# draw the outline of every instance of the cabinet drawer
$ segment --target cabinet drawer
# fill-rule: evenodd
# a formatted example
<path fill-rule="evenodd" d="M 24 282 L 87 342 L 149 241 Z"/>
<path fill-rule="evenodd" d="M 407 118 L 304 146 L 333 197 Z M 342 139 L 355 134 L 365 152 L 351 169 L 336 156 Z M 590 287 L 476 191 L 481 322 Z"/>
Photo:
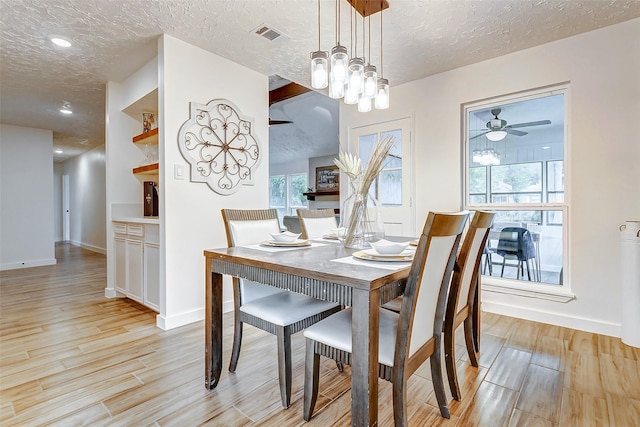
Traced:
<path fill-rule="evenodd" d="M 144 236 L 144 226 L 141 224 L 127 224 L 127 234 L 133 236 L 140 236 L 140 237 Z"/>
<path fill-rule="evenodd" d="M 126 234 L 127 232 L 127 228 L 125 223 L 121 223 L 115 222 L 113 224 L 113 229 L 114 233 L 122 234 Z"/>

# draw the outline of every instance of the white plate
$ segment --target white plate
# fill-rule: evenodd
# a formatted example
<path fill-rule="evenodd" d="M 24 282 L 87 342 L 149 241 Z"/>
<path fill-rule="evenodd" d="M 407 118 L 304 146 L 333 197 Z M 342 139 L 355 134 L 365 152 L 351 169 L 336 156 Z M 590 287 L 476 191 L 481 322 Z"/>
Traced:
<path fill-rule="evenodd" d="M 264 241 L 260 244 L 266 246 L 279 247 L 294 247 L 309 246 L 310 244 L 309 240 L 303 239 L 296 239 L 295 241 L 289 242 L 268 241 Z"/>
<path fill-rule="evenodd" d="M 322 236 L 323 239 L 332 240 L 338 240 L 338 236 L 335 234 L 327 234 Z"/>
<path fill-rule="evenodd" d="M 353 257 L 364 260 L 376 261 L 393 262 L 412 262 L 415 253 L 414 251 L 406 250 L 399 254 L 389 255 L 384 255 L 378 254 L 375 250 L 371 249 L 366 249 L 366 250 L 355 252 L 352 255 Z"/>

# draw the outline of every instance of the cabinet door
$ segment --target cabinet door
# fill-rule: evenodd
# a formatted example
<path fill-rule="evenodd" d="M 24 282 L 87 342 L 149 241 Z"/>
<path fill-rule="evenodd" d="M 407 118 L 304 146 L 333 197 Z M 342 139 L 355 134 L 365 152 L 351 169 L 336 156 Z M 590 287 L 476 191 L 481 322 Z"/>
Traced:
<path fill-rule="evenodd" d="M 127 289 L 126 285 L 127 281 L 127 273 L 126 268 L 127 260 L 125 238 L 114 237 L 115 266 L 115 281 L 114 285 L 117 291 L 127 294 Z"/>
<path fill-rule="evenodd" d="M 159 245 L 151 243 L 145 243 L 144 252 L 144 304 L 153 309 L 159 311 L 160 296 L 159 281 Z"/>
<path fill-rule="evenodd" d="M 143 301 L 143 242 L 139 240 L 126 239 L 127 265 L 127 287 L 128 289 L 127 296 L 132 299 L 142 303 Z"/>

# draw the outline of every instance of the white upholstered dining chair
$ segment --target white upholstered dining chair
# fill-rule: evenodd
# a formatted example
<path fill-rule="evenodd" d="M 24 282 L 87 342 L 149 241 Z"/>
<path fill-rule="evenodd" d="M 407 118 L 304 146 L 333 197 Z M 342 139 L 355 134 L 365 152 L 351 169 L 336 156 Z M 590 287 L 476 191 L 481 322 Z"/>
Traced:
<path fill-rule="evenodd" d="M 282 404 L 285 408 L 289 408 L 291 397 L 291 335 L 316 322 L 340 310 L 340 306 L 335 303 L 316 299 L 308 296 L 243 279 L 233 278 L 234 304 L 234 336 L 229 371 L 235 372 L 240 354 L 243 324 L 246 323 L 277 336 L 279 381 Z M 276 209 L 252 210 L 241 210 L 223 209 L 222 213 L 229 247 L 255 244 L 270 239 L 269 233 L 279 233 L 280 227 Z"/>
<path fill-rule="evenodd" d="M 332 230 L 337 228 L 337 224 L 334 211 L 333 209 L 319 209 L 315 210 L 305 209 L 297 209 L 297 214 L 299 218 L 303 238 L 308 239 L 320 238 L 333 232 Z"/>
<path fill-rule="evenodd" d="M 457 251 L 468 212 L 450 214 L 429 213 L 416 251 L 404 292 L 400 313 L 384 309 L 379 311 L 379 377 L 392 382 L 394 420 L 396 426 L 407 426 L 407 379 L 430 357 L 432 378 L 436 397 L 443 417 L 450 418 L 442 377 L 441 360 L 441 337 L 448 290 Z M 350 309 L 345 309 L 315 324 L 304 331 L 306 339 L 306 359 L 303 416 L 305 420 L 310 421 L 317 398 L 319 375 L 319 359 L 320 355 L 349 364 L 352 350 L 352 313 Z"/>
<path fill-rule="evenodd" d="M 465 343 L 472 367 L 478 367 L 477 351 L 479 353 L 479 325 L 474 324 L 475 320 L 479 318 L 474 311 L 480 309 L 475 300 L 476 296 L 476 291 L 480 281 L 480 265 L 489 232 L 496 212 L 476 211 L 473 215 L 458 255 L 447 302 L 447 309 L 444 324 L 444 339 L 445 361 L 449 384 L 453 398 L 459 401 L 461 396 L 457 378 L 455 350 L 455 331 L 464 321 L 464 329 Z"/>

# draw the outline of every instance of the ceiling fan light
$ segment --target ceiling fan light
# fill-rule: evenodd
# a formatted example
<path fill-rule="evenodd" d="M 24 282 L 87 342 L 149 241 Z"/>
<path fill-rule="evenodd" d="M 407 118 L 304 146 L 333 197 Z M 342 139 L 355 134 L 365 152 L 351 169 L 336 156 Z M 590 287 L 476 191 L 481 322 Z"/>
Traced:
<path fill-rule="evenodd" d="M 347 78 L 348 61 L 347 48 L 339 44 L 332 49 L 330 59 L 331 68 L 330 69 L 330 81 L 339 82 L 345 83 Z"/>
<path fill-rule="evenodd" d="M 367 112 L 371 111 L 371 99 L 365 95 L 361 94 L 358 101 L 358 111 L 361 112 Z"/>
<path fill-rule="evenodd" d="M 316 51 L 311 53 L 311 84 L 312 88 L 317 89 L 322 89 L 328 87 L 328 52 L 324 51 Z"/>
<path fill-rule="evenodd" d="M 349 90 L 355 90 L 359 94 L 363 92 L 364 82 L 364 60 L 361 58 L 353 58 L 349 61 L 348 72 L 348 82 Z"/>
<path fill-rule="evenodd" d="M 377 81 L 377 93 L 375 97 L 375 109 L 385 109 L 389 108 L 389 87 L 388 80 L 380 77 Z"/>
<path fill-rule="evenodd" d="M 377 70 L 375 66 L 371 65 L 364 66 L 364 93 L 367 97 L 372 98 L 376 97 L 377 91 Z"/>
<path fill-rule="evenodd" d="M 507 132 L 503 130 L 495 130 L 497 131 L 492 131 L 488 132 L 485 136 L 491 141 L 500 141 L 504 139 L 507 135 Z"/>

